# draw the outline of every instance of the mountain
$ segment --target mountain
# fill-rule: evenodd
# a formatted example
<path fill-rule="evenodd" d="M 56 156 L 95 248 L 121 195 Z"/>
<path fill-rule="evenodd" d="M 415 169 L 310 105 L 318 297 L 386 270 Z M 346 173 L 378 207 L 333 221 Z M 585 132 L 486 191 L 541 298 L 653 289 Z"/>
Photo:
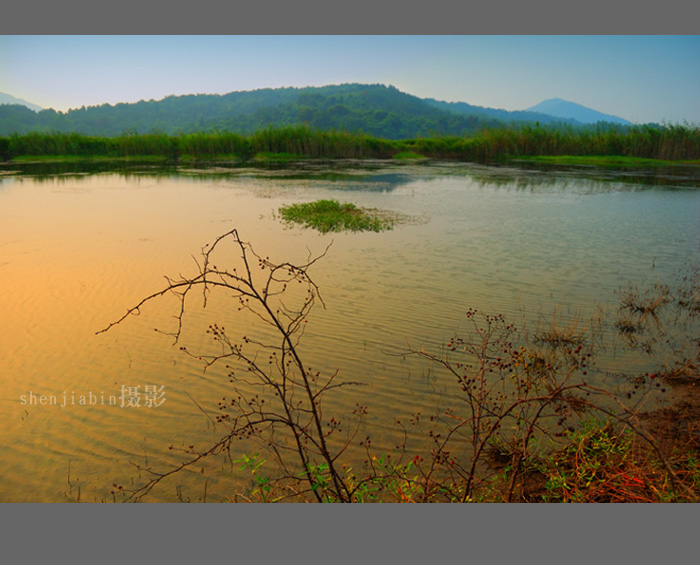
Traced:
<path fill-rule="evenodd" d="M 39 106 L 26 101 L 22 99 L 17 98 L 8 94 L 0 92 L 0 105 L 21 105 L 31 109 L 37 112 L 42 110 L 43 108 Z"/>
<path fill-rule="evenodd" d="M 499 109 L 477 106 L 462 102 L 444 102 L 431 99 L 425 99 L 426 102 L 435 107 L 459 114 L 474 116 L 508 122 L 539 122 L 542 124 L 557 124 L 568 123 L 574 125 L 581 123 L 574 119 L 566 117 L 558 117 L 552 114 L 526 110 L 522 111 L 508 111 L 503 109 Z"/>
<path fill-rule="evenodd" d="M 527 112 L 536 112 L 560 118 L 575 120 L 583 124 L 594 124 L 598 122 L 606 122 L 625 125 L 632 125 L 632 123 L 622 118 L 616 116 L 605 114 L 579 104 L 571 102 L 558 98 L 551 98 L 542 102 L 525 110 Z"/>
<path fill-rule="evenodd" d="M 400 91 L 394 87 L 377 84 L 342 84 L 319 87 L 264 89 L 232 92 L 224 95 L 208 94 L 170 96 L 158 101 L 151 100 L 132 103 L 106 104 L 60 112 L 50 109 L 35 113 L 21 106 L 0 106 L 0 135 L 21 134 L 35 131 L 74 132 L 92 135 L 115 136 L 127 132 L 172 134 L 219 131 L 247 134 L 268 127 L 307 125 L 313 129 L 361 132 L 378 137 L 393 139 L 424 137 L 435 135 L 466 135 L 481 127 L 502 123 L 495 119 L 463 115 L 436 108 L 419 98 Z"/>
<path fill-rule="evenodd" d="M 75 132 L 89 135 L 114 136 L 130 133 L 161 133 L 173 135 L 215 131 L 248 134 L 264 128 L 305 125 L 313 129 L 359 132 L 386 139 L 405 139 L 435 136 L 465 136 L 483 128 L 539 122 L 553 127 L 581 125 L 577 120 L 529 111 L 508 111 L 469 105 L 463 102 L 452 103 L 420 98 L 381 84 L 343 84 L 318 87 L 262 89 L 224 94 L 206 94 L 169 96 L 164 99 L 84 107 L 63 112 L 47 109 L 36 112 L 22 105 L 0 105 L 0 136 L 33 132 Z"/>

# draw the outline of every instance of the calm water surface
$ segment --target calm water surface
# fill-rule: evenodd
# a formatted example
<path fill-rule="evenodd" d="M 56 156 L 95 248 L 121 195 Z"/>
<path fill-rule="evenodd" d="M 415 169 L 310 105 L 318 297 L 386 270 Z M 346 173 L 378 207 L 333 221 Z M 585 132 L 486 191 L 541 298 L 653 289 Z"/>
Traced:
<path fill-rule="evenodd" d="M 140 171 L 53 174 L 22 171 L 0 176 L 0 419 L 0 501 L 110 500 L 111 484 L 136 485 L 146 477 L 135 465 L 150 465 L 161 470 L 181 459 L 176 449 L 217 439 L 216 404 L 229 391 L 223 369 L 204 372 L 200 364 L 173 347 L 171 338 L 153 329 L 172 330 L 178 303 L 166 297 L 108 332 L 95 335 L 143 297 L 164 287 L 164 276 L 192 275 L 202 247 L 233 227 L 263 255 L 279 261 L 304 261 L 310 254 L 328 253 L 311 271 L 327 307 L 314 309 L 301 347 L 308 365 L 367 385 L 343 390 L 328 410 L 350 411 L 357 401 L 368 406 L 377 451 L 394 445 L 393 418 L 438 409 L 446 383 L 423 363 L 394 355 L 410 346 L 437 346 L 464 329 L 467 307 L 533 321 L 554 311 L 587 313 L 616 303 L 618 287 L 645 277 L 673 277 L 689 263 L 700 261 L 700 173 L 693 169 L 626 175 L 591 169 L 550 171 L 458 165 L 393 166 L 363 163 L 331 168 Z M 328 197 L 401 213 L 411 220 L 389 232 L 327 235 L 283 226 L 275 214 L 280 205 Z M 153 500 L 202 499 L 206 481 L 207 500 L 220 500 L 238 487 L 225 460 L 186 473 L 153 495 Z M 208 323 L 245 324 L 224 299 L 203 311 L 195 307 L 186 321 L 186 345 L 205 351 L 211 346 L 201 331 Z M 110 396 L 119 396 L 121 387 L 165 387 L 158 407 L 109 405 Z"/>

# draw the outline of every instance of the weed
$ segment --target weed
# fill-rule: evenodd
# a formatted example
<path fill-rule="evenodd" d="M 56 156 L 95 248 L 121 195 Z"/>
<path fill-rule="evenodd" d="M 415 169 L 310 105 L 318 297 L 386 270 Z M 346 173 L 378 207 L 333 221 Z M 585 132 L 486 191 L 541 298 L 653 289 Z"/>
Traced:
<path fill-rule="evenodd" d="M 270 497 L 271 490 L 270 477 L 261 476 L 258 472 L 261 467 L 265 462 L 265 459 L 260 458 L 259 454 L 257 453 L 250 456 L 245 454 L 240 458 L 233 462 L 242 464 L 238 470 L 243 470 L 248 469 L 252 475 L 255 485 L 252 495 L 257 495 L 263 503 L 272 501 Z"/>
<path fill-rule="evenodd" d="M 318 200 L 311 202 L 284 206 L 279 209 L 280 216 L 288 223 L 298 223 L 315 229 L 322 233 L 345 231 L 369 231 L 378 232 L 392 229 L 396 218 L 375 209 L 367 209 L 359 208 L 351 203 L 341 203 L 335 200 Z"/>

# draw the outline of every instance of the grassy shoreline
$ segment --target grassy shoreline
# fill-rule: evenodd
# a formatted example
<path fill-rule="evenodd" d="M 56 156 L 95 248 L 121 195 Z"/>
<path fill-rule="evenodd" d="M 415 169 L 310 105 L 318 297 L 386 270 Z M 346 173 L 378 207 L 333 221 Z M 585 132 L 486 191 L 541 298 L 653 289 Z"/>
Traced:
<path fill-rule="evenodd" d="M 533 156 L 505 157 L 499 160 L 505 163 L 527 163 L 549 165 L 606 167 L 617 168 L 636 168 L 690 166 L 700 166 L 700 159 L 682 160 L 668 160 L 615 156 L 586 156 L 564 155 L 560 156 L 532 155 Z M 96 162 L 135 163 L 146 163 L 165 164 L 174 160 L 162 155 L 122 156 L 96 155 L 23 155 L 0 163 L 9 164 L 65 163 L 92 163 Z M 236 163 L 247 162 L 270 163 L 290 163 L 301 161 L 319 160 L 320 158 L 302 155 L 266 153 L 257 155 L 250 159 L 243 159 L 234 155 L 222 155 L 206 156 L 180 155 L 176 162 L 181 164 L 188 163 Z M 394 155 L 391 160 L 397 161 L 414 162 L 439 160 L 416 154 L 409 156 Z"/>
<path fill-rule="evenodd" d="M 565 155 L 554 156 L 540 155 L 535 155 L 531 156 L 522 156 L 514 160 L 528 163 L 560 165 L 582 166 L 638 168 L 645 167 L 658 167 L 700 165 L 700 160 L 696 159 L 690 160 L 667 160 L 635 157 L 619 156 L 587 156 Z"/>
<path fill-rule="evenodd" d="M 622 129 L 552 129 L 539 127 L 503 128 L 486 129 L 468 137 L 437 137 L 397 140 L 381 139 L 361 133 L 313 130 L 303 126 L 279 128 L 269 128 L 247 136 L 225 132 L 172 135 L 158 134 L 127 134 L 115 137 L 88 136 L 76 133 L 37 133 L 0 137 L 0 160 L 7 162 L 25 162 L 29 160 L 86 160 L 105 159 L 126 160 L 159 159 L 172 162 L 205 161 L 289 161 L 307 159 L 368 159 L 476 161 L 480 162 L 521 159 L 566 164 L 581 164 L 639 166 L 700 163 L 700 126 L 639 126 Z"/>

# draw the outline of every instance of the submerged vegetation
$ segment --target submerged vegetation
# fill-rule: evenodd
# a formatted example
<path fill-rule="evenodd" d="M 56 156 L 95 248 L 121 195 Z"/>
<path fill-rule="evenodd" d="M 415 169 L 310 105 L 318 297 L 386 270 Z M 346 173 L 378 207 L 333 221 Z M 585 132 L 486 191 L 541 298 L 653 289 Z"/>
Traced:
<path fill-rule="evenodd" d="M 647 165 L 651 162 L 636 160 L 685 161 L 700 160 L 700 127 L 675 125 L 661 126 L 571 127 L 557 128 L 526 125 L 521 127 L 498 127 L 483 129 L 467 136 L 449 136 L 394 140 L 379 138 L 365 134 L 331 130 L 318 130 L 305 126 L 294 126 L 263 129 L 248 135 L 224 132 L 168 135 L 162 133 L 140 134 L 129 133 L 112 137 L 92 136 L 75 133 L 33 133 L 0 137 L 0 160 L 43 157 L 70 158 L 125 158 L 160 157 L 171 161 L 190 160 L 215 160 L 286 159 L 411 159 L 422 158 L 467 161 L 489 161 L 538 156 L 556 157 L 558 162 L 579 158 L 594 159 L 583 163 L 599 164 L 600 161 L 633 166 Z M 625 159 L 621 162 L 608 160 L 613 157 Z"/>
<path fill-rule="evenodd" d="M 322 233 L 345 231 L 369 231 L 378 232 L 392 229 L 396 219 L 388 214 L 375 209 L 359 208 L 351 203 L 341 203 L 336 200 L 318 200 L 313 202 L 294 204 L 281 207 L 278 212 L 287 223 L 296 223 L 313 228 Z"/>

